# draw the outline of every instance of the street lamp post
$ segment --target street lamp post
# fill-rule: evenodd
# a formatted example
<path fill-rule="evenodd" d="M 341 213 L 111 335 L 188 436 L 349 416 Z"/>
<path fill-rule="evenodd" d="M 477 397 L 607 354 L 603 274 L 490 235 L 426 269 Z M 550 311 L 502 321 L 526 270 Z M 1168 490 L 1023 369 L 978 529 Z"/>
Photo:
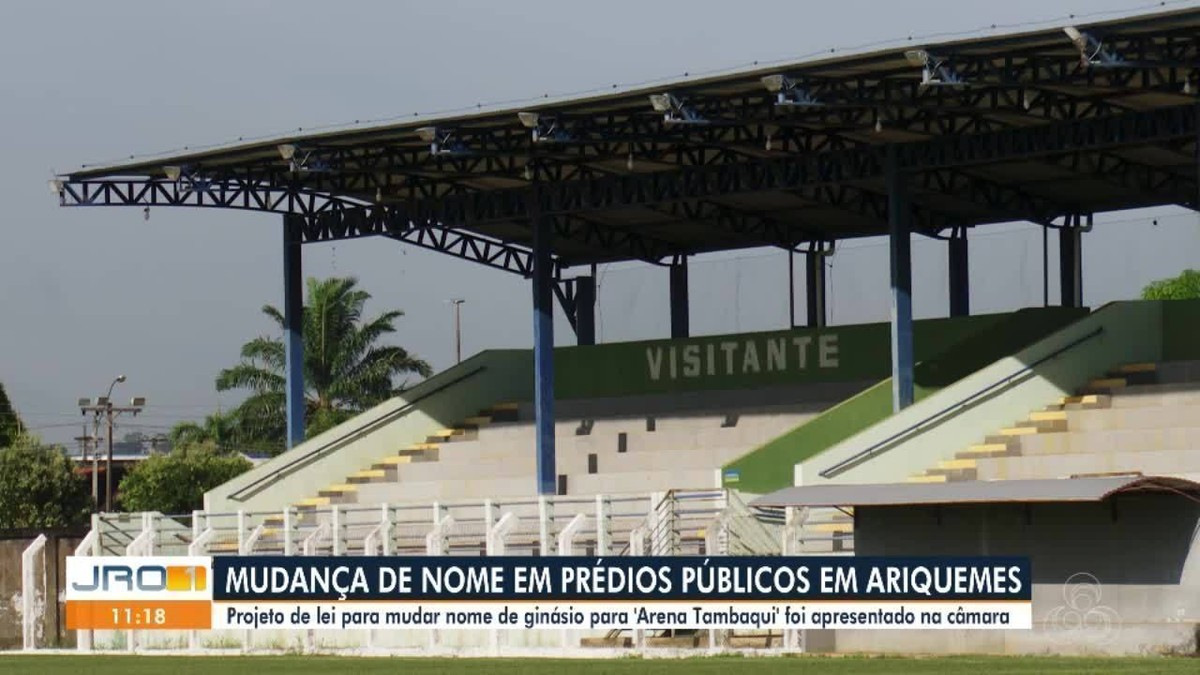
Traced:
<path fill-rule="evenodd" d="M 461 341 L 461 305 L 466 301 L 463 299 L 454 299 L 450 301 L 454 306 L 455 345 L 456 363 L 461 363 L 462 358 Z"/>
<path fill-rule="evenodd" d="M 111 383 L 105 396 L 98 398 L 94 405 L 87 399 L 79 399 L 80 411 L 85 415 L 90 412 L 94 414 L 98 425 L 100 416 L 104 416 L 107 423 L 107 451 L 105 485 L 105 512 L 112 512 L 113 484 L 113 452 L 114 418 L 123 413 L 129 413 L 135 417 L 145 406 L 145 397 L 134 397 L 128 406 L 114 406 L 111 399 L 113 389 L 118 384 L 126 381 L 126 375 L 118 375 Z M 94 470 L 97 463 L 93 462 Z"/>

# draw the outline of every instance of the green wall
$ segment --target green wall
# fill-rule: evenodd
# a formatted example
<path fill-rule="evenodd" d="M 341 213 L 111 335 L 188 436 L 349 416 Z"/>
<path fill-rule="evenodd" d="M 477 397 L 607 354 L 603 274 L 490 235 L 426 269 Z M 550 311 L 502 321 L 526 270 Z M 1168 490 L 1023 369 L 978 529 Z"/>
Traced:
<path fill-rule="evenodd" d="M 1168 361 L 1173 360 L 1193 360 L 1200 359 L 1200 300 L 1162 300 L 1162 319 L 1163 359 Z"/>
<path fill-rule="evenodd" d="M 763 493 L 792 485 L 794 465 L 826 450 L 892 415 L 892 378 L 887 378 L 802 425 L 726 465 L 722 470 L 723 484 L 751 493 Z M 976 331 L 965 335 L 956 332 L 957 343 L 947 347 L 946 340 L 939 341 L 940 353 L 927 358 L 917 354 L 920 361 L 914 370 L 915 397 L 918 401 L 999 359 L 1014 353 L 1087 315 L 1087 309 L 1052 307 L 1021 310 L 1011 315 L 992 315 L 992 321 L 975 325 Z"/>
<path fill-rule="evenodd" d="M 564 347 L 555 349 L 556 396 L 565 399 L 692 391 L 750 389 L 777 385 L 825 382 L 870 381 L 887 377 L 890 371 L 889 323 L 879 323 L 810 329 L 804 328 L 781 331 L 609 344 L 586 347 Z M 917 321 L 914 327 L 914 350 L 917 361 L 929 359 L 965 337 L 1003 321 L 1008 315 L 999 314 Z"/>

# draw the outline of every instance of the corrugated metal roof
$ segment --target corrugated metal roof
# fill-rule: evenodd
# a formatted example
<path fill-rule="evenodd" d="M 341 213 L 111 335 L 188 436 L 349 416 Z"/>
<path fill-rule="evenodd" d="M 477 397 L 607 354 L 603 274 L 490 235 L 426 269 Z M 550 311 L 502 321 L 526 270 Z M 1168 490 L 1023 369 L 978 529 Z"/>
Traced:
<path fill-rule="evenodd" d="M 1091 502 L 1098 502 L 1118 493 L 1154 491 L 1200 495 L 1200 483 L 1178 478 L 1158 477 L 1121 476 L 1030 480 L 965 481 L 939 483 L 844 484 L 801 486 L 785 488 L 754 500 L 751 506 L 762 507 L 798 506 L 803 507 L 932 505 L 937 504 Z"/>
<path fill-rule="evenodd" d="M 887 234 L 886 148 L 906 148 L 914 163 L 906 172 L 913 230 L 925 233 L 1017 220 L 1045 223 L 1064 215 L 1196 202 L 1195 115 L 1200 9 L 1190 9 L 1079 25 L 1118 64 L 1089 62 L 1060 28 L 925 45 L 913 45 L 670 82 L 609 94 L 533 102 L 517 107 L 321 133 L 298 133 L 224 147 L 80 168 L 65 175 L 60 197 L 65 205 L 202 206 L 303 214 L 308 220 L 306 242 L 418 230 L 467 232 L 475 245 L 532 246 L 531 209 L 554 220 L 553 255 L 565 267 L 618 260 L 669 261 L 674 256 L 769 245 L 793 249 L 801 244 Z"/>

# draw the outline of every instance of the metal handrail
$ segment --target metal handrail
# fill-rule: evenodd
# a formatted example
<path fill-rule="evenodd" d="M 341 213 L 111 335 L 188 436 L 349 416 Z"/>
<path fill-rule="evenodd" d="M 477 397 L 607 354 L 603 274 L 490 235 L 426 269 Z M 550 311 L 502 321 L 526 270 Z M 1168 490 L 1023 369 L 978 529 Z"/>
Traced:
<path fill-rule="evenodd" d="M 952 412 L 960 411 L 999 387 L 1011 384 L 1014 379 L 1024 376 L 1038 366 L 1103 333 L 1104 327 L 1099 327 L 1089 333 L 1065 345 L 1027 365 L 1021 369 L 991 384 L 976 391 L 969 396 L 941 409 L 936 412 L 873 444 L 867 448 L 821 471 L 818 475 L 823 478 L 829 478 L 875 455 L 882 448 L 911 433 L 920 429 Z"/>
<path fill-rule="evenodd" d="M 479 366 L 469 371 L 420 395 L 400 408 L 364 426 L 356 428 L 294 459 L 285 465 L 257 479 L 230 495 L 231 500 L 240 501 L 244 499 L 243 495 L 265 482 L 275 480 L 292 472 L 297 465 L 305 464 L 318 456 L 331 451 L 351 439 L 368 433 L 409 413 L 422 401 L 486 370 L 488 366 Z"/>

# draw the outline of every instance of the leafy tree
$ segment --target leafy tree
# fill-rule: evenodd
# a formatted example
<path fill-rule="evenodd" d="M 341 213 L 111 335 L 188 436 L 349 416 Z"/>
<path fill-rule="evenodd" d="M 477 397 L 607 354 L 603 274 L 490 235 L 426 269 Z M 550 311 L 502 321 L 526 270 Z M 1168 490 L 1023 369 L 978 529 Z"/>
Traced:
<path fill-rule="evenodd" d="M 1200 271 L 1188 269 L 1177 276 L 1152 282 L 1145 287 L 1142 292 L 1143 299 L 1152 300 L 1200 299 Z"/>
<path fill-rule="evenodd" d="M 404 313 L 395 309 L 369 319 L 363 316 L 363 307 L 371 295 L 359 288 L 355 278 L 331 278 L 322 280 L 308 279 L 307 302 L 303 312 L 302 329 L 304 343 L 305 411 L 307 435 L 312 437 L 397 394 L 408 375 L 430 376 L 432 370 L 429 365 L 398 346 L 378 344 L 383 337 L 396 331 L 394 324 Z M 245 344 L 241 351 L 242 362 L 219 373 L 216 383 L 218 391 L 248 389 L 251 395 L 234 411 L 243 438 L 268 441 L 278 450 L 283 448 L 286 431 L 285 406 L 285 347 L 280 337 L 259 337 Z M 283 315 L 277 308 L 267 305 L 262 310 L 281 330 L 284 326 Z"/>
<path fill-rule="evenodd" d="M 184 514 L 203 507 L 203 496 L 205 492 L 224 483 L 251 468 L 252 464 L 242 456 L 221 453 L 211 441 L 181 446 L 168 454 L 154 455 L 136 464 L 121 481 L 119 491 L 120 504 L 128 511 L 156 511 L 168 514 Z"/>
<path fill-rule="evenodd" d="M 0 529 L 13 528 L 56 528 L 80 525 L 88 521 L 91 499 L 88 483 L 76 471 L 72 461 L 61 448 L 41 445 L 35 437 L 22 436 L 11 447 L 0 449 Z"/>
<path fill-rule="evenodd" d="M 217 413 L 206 416 L 202 423 L 191 421 L 183 421 L 176 424 L 168 433 L 168 438 L 172 447 L 178 447 L 195 444 L 211 442 L 219 449 L 228 449 L 238 433 L 236 419 L 232 415 Z"/>
<path fill-rule="evenodd" d="M 21 431 L 21 422 L 6 393 L 2 384 L 0 384 L 0 448 L 11 446 L 17 441 Z"/>

